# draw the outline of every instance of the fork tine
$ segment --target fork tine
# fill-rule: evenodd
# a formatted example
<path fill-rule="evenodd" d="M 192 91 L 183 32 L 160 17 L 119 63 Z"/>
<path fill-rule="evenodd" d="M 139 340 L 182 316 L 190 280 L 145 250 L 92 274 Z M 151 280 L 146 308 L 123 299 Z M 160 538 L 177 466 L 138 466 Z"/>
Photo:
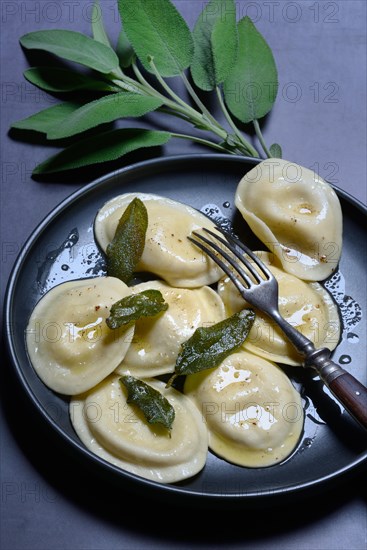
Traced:
<path fill-rule="evenodd" d="M 264 274 L 269 279 L 274 278 L 271 272 L 268 268 L 262 261 L 254 252 L 238 239 L 220 227 L 216 226 L 217 230 L 224 235 L 229 242 L 232 242 L 245 252 L 253 261 Z"/>
<path fill-rule="evenodd" d="M 246 290 L 245 288 L 236 277 L 229 267 L 212 252 L 207 246 L 203 245 L 200 241 L 196 240 L 189 236 L 187 238 L 209 256 L 213 261 L 219 265 L 219 266 L 227 275 L 242 295 L 242 293 Z M 212 246 L 216 244 L 193 232 L 198 238 L 201 238 L 207 242 Z M 219 249 L 222 254 L 222 252 L 219 248 L 215 246 L 215 248 Z"/>
<path fill-rule="evenodd" d="M 244 264 L 247 269 L 252 275 L 258 284 L 263 280 L 260 276 L 258 272 L 252 264 L 248 262 L 244 256 L 240 255 L 237 249 L 229 242 L 216 234 L 207 228 L 202 229 L 207 233 L 208 233 L 225 246 L 237 257 L 240 262 Z M 253 254 L 251 250 L 251 255 L 250 256 L 252 259 Z M 235 266 L 232 262 L 232 264 L 235 268 L 237 264 Z M 227 237 L 227 234 L 224 235 Z M 220 228 L 217 229 L 220 230 Z"/>
<path fill-rule="evenodd" d="M 248 287 L 252 286 L 251 285 L 251 281 L 248 275 L 241 267 L 227 252 L 220 248 L 217 244 L 198 233 L 194 231 L 193 234 L 194 235 L 201 240 L 218 252 L 221 256 L 225 258 L 228 263 L 232 266 L 243 279 Z M 224 243 L 225 245 L 225 240 Z"/>

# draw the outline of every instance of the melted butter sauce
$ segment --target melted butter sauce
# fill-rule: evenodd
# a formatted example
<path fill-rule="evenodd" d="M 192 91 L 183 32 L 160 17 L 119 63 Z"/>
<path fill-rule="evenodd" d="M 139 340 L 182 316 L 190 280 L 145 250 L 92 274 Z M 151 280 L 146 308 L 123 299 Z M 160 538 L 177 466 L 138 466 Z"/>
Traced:
<path fill-rule="evenodd" d="M 265 431 L 270 430 L 273 425 L 279 421 L 271 414 L 269 410 L 259 405 L 251 405 L 245 409 L 238 411 L 233 415 L 229 416 L 228 420 L 231 425 L 247 430 L 250 428 L 249 423 L 255 424 L 261 429 Z"/>
<path fill-rule="evenodd" d="M 235 382 L 244 382 L 251 383 L 251 372 L 247 370 L 242 369 L 238 369 L 232 366 L 226 366 L 221 368 L 220 373 L 214 387 L 217 392 L 221 392 L 225 388 Z"/>

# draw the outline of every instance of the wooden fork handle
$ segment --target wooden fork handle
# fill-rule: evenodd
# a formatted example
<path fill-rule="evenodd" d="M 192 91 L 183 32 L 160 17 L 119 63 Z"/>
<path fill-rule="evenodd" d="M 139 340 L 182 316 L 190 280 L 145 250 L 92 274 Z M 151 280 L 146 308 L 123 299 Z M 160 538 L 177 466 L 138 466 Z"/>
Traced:
<path fill-rule="evenodd" d="M 367 388 L 363 385 L 350 374 L 343 369 L 341 370 L 345 371 L 327 384 L 331 391 L 355 419 L 367 430 Z"/>
<path fill-rule="evenodd" d="M 363 427 L 367 430 L 367 388 L 349 373 L 330 359 L 331 351 L 327 348 L 321 348 L 307 353 L 305 364 L 306 367 L 314 367 L 317 371 L 323 381 L 329 388 L 334 395 L 344 407 L 359 423 Z"/>

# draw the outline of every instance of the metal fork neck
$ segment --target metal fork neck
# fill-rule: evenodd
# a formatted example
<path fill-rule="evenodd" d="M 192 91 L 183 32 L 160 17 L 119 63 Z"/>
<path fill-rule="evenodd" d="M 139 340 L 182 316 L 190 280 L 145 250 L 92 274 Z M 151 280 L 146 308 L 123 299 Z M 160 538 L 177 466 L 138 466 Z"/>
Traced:
<path fill-rule="evenodd" d="M 288 337 L 299 353 L 306 357 L 310 356 L 315 351 L 315 347 L 312 341 L 310 340 L 285 320 L 277 310 L 271 311 L 271 317 L 275 320 L 287 337 Z"/>
<path fill-rule="evenodd" d="M 345 372 L 343 369 L 330 360 L 331 351 L 327 348 L 316 349 L 312 341 L 307 338 L 281 317 L 279 312 L 275 311 L 272 315 L 273 319 L 277 322 L 285 334 L 296 348 L 299 353 L 305 357 L 304 367 L 313 367 L 318 373 L 321 379 L 328 384 L 333 380 Z"/>

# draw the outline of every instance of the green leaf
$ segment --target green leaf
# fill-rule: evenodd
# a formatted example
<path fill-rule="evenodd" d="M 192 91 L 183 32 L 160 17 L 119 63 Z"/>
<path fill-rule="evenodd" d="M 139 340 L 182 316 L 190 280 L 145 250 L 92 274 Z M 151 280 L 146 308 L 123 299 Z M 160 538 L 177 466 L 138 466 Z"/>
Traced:
<path fill-rule="evenodd" d="M 119 63 L 117 55 L 112 49 L 89 37 L 78 32 L 67 30 L 58 30 L 48 30 L 32 32 L 21 37 L 20 42 L 23 48 L 43 50 L 56 55 L 67 60 L 75 62 L 93 69 L 102 73 L 107 74 L 118 68 Z"/>
<path fill-rule="evenodd" d="M 191 64 L 194 48 L 193 42 L 190 31 L 185 21 L 172 3 L 168 0 L 118 0 L 118 5 L 122 23 L 128 38 L 141 62 L 147 70 L 152 71 L 147 58 L 153 58 L 156 67 L 161 76 L 166 77 L 178 75 Z"/>
<path fill-rule="evenodd" d="M 94 40 L 95 40 L 111 48 L 111 44 L 108 37 L 104 27 L 101 7 L 100 6 L 99 0 L 95 0 L 92 11 L 92 31 Z"/>
<path fill-rule="evenodd" d="M 271 145 L 269 150 L 272 157 L 273 158 L 282 158 L 282 149 L 280 145 L 276 143 L 275 143 Z"/>
<path fill-rule="evenodd" d="M 154 289 L 151 289 L 135 294 L 126 297 L 112 305 L 109 317 L 105 320 L 110 329 L 116 329 L 122 326 L 128 325 L 144 317 L 153 317 L 168 309 L 168 305 L 165 301 L 160 291 Z"/>
<path fill-rule="evenodd" d="M 161 424 L 169 430 L 171 431 L 175 416 L 175 410 L 168 400 L 158 391 L 154 388 L 146 383 L 126 374 L 119 379 L 122 384 L 127 388 L 128 394 L 127 403 L 132 403 L 139 407 L 142 412 L 149 423 L 153 424 L 157 423 Z"/>
<path fill-rule="evenodd" d="M 186 374 L 193 374 L 208 369 L 216 367 L 231 353 L 235 351 L 240 347 L 247 337 L 254 321 L 255 315 L 251 309 L 245 309 L 210 327 L 201 327 L 196 330 L 190 339 L 182 344 L 182 349 L 176 360 L 175 373 L 168 383 L 169 385 L 175 376 Z"/>
<path fill-rule="evenodd" d="M 104 123 L 111 122 L 120 118 L 131 117 L 139 117 L 149 112 L 153 111 L 162 105 L 162 101 L 156 98 L 128 92 L 121 92 L 121 93 L 110 95 L 86 104 L 68 117 L 60 124 L 52 129 L 47 135 L 48 139 L 58 139 L 68 137 L 80 133 Z"/>
<path fill-rule="evenodd" d="M 26 118 L 13 123 L 11 127 L 15 129 L 37 131 L 37 132 L 46 133 L 56 125 L 60 124 L 66 117 L 80 108 L 80 103 L 66 102 L 48 108 Z"/>
<path fill-rule="evenodd" d="M 192 77 L 196 85 L 203 90 L 208 91 L 212 90 L 218 85 L 225 81 L 234 65 L 237 55 L 238 40 L 236 20 L 236 6 L 234 0 L 211 0 L 206 6 L 196 22 L 193 33 L 195 48 L 194 58 L 191 67 L 191 71 Z"/>
<path fill-rule="evenodd" d="M 33 175 L 52 173 L 74 169 L 94 164 L 115 160 L 127 154 L 140 148 L 158 146 L 167 143 L 171 137 L 170 132 L 155 131 L 137 128 L 125 128 L 102 133 L 97 135 L 80 141 L 74 144 L 37 166 L 33 171 Z"/>
<path fill-rule="evenodd" d="M 224 84 L 224 93 L 226 102 L 231 112 L 243 123 L 247 123 L 265 116 L 271 109 L 276 99 L 278 84 L 277 71 L 273 55 L 270 48 L 247 15 L 238 24 L 239 43 L 237 60 L 229 76 Z"/>
<path fill-rule="evenodd" d="M 124 29 L 122 29 L 119 34 L 116 50 L 120 63 L 121 67 L 126 69 L 126 68 L 130 67 L 133 62 L 135 57 L 135 53 L 128 39 Z"/>
<path fill-rule="evenodd" d="M 134 198 L 123 213 L 120 219 L 112 242 L 108 245 L 106 253 L 107 257 L 107 274 L 120 279 L 126 283 L 130 281 L 134 274 L 135 269 L 144 251 L 146 234 L 148 223 L 148 215 L 147 210 L 143 202 L 138 198 Z"/>
<path fill-rule="evenodd" d="M 67 69 L 52 67 L 34 67 L 24 71 L 24 76 L 28 81 L 42 89 L 51 92 L 65 92 L 82 90 L 101 91 L 119 91 L 119 88 L 106 82 L 100 81 L 83 74 Z"/>

